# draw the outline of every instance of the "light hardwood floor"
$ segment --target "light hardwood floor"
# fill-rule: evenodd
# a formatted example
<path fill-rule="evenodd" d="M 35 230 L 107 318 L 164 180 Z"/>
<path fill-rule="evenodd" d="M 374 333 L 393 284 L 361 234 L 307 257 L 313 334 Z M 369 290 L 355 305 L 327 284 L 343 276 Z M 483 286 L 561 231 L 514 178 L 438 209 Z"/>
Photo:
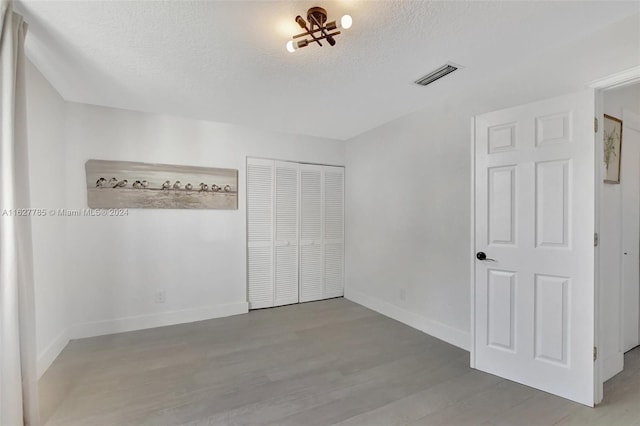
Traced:
<path fill-rule="evenodd" d="M 640 350 L 636 349 L 625 356 L 626 370 L 607 383 L 605 401 L 594 410 L 536 390 L 470 369 L 468 353 L 344 299 L 324 301 L 257 311 L 244 315 L 187 324 L 72 341 L 40 381 L 42 413 L 48 425 L 119 425 L 351 425 L 373 426 L 382 425 L 640 425 Z"/>

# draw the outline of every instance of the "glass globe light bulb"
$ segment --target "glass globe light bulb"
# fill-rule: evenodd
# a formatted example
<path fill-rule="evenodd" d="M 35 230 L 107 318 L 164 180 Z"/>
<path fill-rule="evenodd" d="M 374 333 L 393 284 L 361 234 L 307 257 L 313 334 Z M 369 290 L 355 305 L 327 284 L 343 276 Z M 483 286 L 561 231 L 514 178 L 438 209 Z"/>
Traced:
<path fill-rule="evenodd" d="M 352 17 L 349 15 L 344 15 L 340 20 L 340 24 L 341 28 L 348 29 L 352 26 Z"/>

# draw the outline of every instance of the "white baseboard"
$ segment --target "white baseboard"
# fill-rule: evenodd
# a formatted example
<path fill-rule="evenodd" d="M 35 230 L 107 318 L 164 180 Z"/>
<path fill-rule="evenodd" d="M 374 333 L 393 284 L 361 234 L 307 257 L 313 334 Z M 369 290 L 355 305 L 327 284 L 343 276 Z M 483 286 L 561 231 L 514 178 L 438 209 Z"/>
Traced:
<path fill-rule="evenodd" d="M 38 379 L 42 376 L 67 345 L 69 343 L 70 339 L 69 329 L 66 329 L 55 338 L 44 351 L 38 355 L 37 366 L 37 371 Z"/>
<path fill-rule="evenodd" d="M 457 329 L 408 311 L 402 308 L 387 302 L 367 295 L 359 291 L 346 287 L 344 296 L 345 298 L 412 327 L 448 343 L 468 351 L 470 350 L 470 333 Z"/>
<path fill-rule="evenodd" d="M 248 302 L 239 302 L 237 303 L 210 306 L 192 309 L 151 314 L 120 318 L 111 320 L 88 322 L 76 324 L 72 326 L 70 335 L 72 339 L 91 337 L 145 329 L 193 322 L 223 317 L 246 313 L 248 312 Z"/>

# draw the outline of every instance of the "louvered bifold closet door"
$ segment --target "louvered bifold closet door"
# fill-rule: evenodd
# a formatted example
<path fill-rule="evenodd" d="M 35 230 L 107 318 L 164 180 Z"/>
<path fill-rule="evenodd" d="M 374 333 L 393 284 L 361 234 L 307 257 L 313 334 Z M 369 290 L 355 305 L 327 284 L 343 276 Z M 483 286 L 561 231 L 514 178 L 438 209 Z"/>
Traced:
<path fill-rule="evenodd" d="M 275 286 L 274 306 L 296 303 L 299 301 L 298 294 L 298 249 L 299 185 L 299 165 L 295 163 L 276 161 L 275 166 L 276 173 L 275 188 Z"/>
<path fill-rule="evenodd" d="M 273 225 L 274 219 L 274 161 L 248 158 L 247 163 L 247 203 L 248 273 L 248 296 L 250 309 L 254 309 L 274 306 L 274 243 L 273 239 L 274 229 Z"/>
<path fill-rule="evenodd" d="M 300 302 L 305 302 L 323 299 L 324 295 L 323 275 L 322 230 L 322 166 L 300 164 L 300 181 L 301 185 L 300 196 Z"/>
<path fill-rule="evenodd" d="M 323 240 L 324 244 L 323 252 L 324 298 L 343 296 L 344 290 L 344 168 L 325 166 L 323 170 Z"/>

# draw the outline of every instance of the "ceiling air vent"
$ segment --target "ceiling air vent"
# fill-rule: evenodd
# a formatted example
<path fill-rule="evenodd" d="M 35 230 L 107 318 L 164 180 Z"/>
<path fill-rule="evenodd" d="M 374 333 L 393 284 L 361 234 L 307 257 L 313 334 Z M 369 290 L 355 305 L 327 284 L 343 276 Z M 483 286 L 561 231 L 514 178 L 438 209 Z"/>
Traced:
<path fill-rule="evenodd" d="M 415 81 L 415 83 L 422 86 L 426 86 L 443 77 L 457 70 L 459 67 L 449 64 L 445 64 L 445 65 L 422 77 Z"/>

